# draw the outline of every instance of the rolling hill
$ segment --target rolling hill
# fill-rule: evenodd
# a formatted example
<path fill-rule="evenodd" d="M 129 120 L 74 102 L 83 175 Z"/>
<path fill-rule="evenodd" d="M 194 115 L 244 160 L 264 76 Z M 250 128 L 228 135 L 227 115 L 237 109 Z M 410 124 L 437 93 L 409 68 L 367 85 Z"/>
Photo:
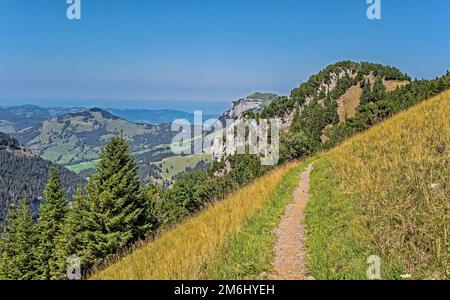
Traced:
<path fill-rule="evenodd" d="M 155 126 L 147 124 L 136 124 L 117 117 L 101 109 L 94 108 L 84 110 L 77 112 L 51 118 L 38 125 L 30 127 L 21 131 L 15 135 L 19 141 L 26 145 L 34 152 L 41 157 L 62 165 L 72 165 L 97 159 L 100 149 L 105 143 L 111 137 L 122 133 L 131 142 L 133 152 L 140 152 L 149 150 L 158 145 L 170 143 L 174 135 L 170 129 L 170 125 Z"/>
<path fill-rule="evenodd" d="M 52 117 L 61 115 L 76 111 L 76 108 L 45 108 L 33 105 L 22 105 L 18 106 L 10 106 L 0 107 L 0 131 L 9 134 L 14 134 L 30 127 L 35 126 L 42 123 L 46 120 Z"/>
<path fill-rule="evenodd" d="M 46 109 L 42 109 L 43 115 L 39 123 L 37 118 L 33 118 L 33 124 L 14 133 L 13 136 L 37 155 L 44 159 L 64 166 L 84 176 L 90 174 L 95 168 L 95 164 L 99 156 L 99 151 L 111 137 L 122 133 L 129 140 L 133 152 L 138 156 L 142 169 L 141 178 L 146 180 L 154 174 L 155 168 L 149 163 L 173 156 L 169 146 L 172 139 L 176 132 L 171 132 L 171 124 L 154 125 L 133 123 L 115 116 L 108 112 L 97 108 L 84 109 L 65 114 L 59 114 L 43 121 Z"/>
<path fill-rule="evenodd" d="M 94 172 L 101 147 L 113 136 L 122 132 L 129 141 L 140 167 L 140 177 L 145 182 L 150 181 L 167 185 L 181 172 L 190 172 L 194 170 L 203 168 L 208 165 L 196 167 L 197 163 L 209 160 L 205 155 L 189 156 L 186 163 L 166 163 L 167 159 L 175 157 L 170 148 L 170 143 L 177 132 L 171 132 L 171 122 L 177 119 L 186 119 L 193 122 L 193 114 L 175 110 L 116 109 L 46 108 L 30 105 L 0 107 L 0 129 L 16 138 L 36 154 L 46 160 L 65 166 L 69 169 L 85 177 Z M 259 112 L 277 98 L 274 94 L 255 93 L 233 103 L 233 107 L 222 115 L 235 118 L 246 112 Z M 203 122 L 217 116 L 211 115 L 203 115 Z"/>

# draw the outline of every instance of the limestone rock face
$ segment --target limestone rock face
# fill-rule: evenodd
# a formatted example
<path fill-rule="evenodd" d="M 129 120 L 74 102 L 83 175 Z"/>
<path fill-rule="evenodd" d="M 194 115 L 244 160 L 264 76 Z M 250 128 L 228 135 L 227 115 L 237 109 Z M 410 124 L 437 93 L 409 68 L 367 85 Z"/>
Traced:
<path fill-rule="evenodd" d="M 279 96 L 272 93 L 258 93 L 258 92 L 234 102 L 232 106 L 229 110 L 222 114 L 220 120 L 223 124 L 223 126 L 236 127 L 243 122 L 246 113 L 259 113 L 263 111 L 265 107 L 274 101 L 276 101 Z M 220 137 L 214 139 L 211 149 L 213 159 L 217 161 L 221 161 L 228 156 L 236 152 L 237 145 L 235 143 L 234 130 L 224 128 L 222 132 L 226 137 L 225 141 L 221 141 Z"/>
<path fill-rule="evenodd" d="M 244 114 L 249 112 L 254 113 L 258 113 L 262 111 L 265 107 L 277 99 L 278 95 L 270 93 L 255 93 L 251 95 L 234 102 L 231 108 L 222 115 L 222 119 L 241 119 L 244 115 Z"/>

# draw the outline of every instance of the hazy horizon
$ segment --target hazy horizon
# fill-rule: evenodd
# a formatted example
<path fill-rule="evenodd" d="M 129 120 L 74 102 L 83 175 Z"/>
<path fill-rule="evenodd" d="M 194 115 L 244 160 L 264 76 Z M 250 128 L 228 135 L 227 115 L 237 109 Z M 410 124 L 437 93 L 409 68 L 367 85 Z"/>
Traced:
<path fill-rule="evenodd" d="M 232 104 L 231 99 L 229 102 L 180 100 L 166 100 L 162 101 L 154 100 L 131 100 L 125 99 L 121 100 L 117 99 L 113 100 L 103 99 L 92 99 L 56 100 L 52 99 L 48 100 L 36 99 L 29 100 L 17 99 L 0 99 L 0 106 L 6 107 L 26 105 L 33 105 L 48 108 L 91 108 L 96 107 L 104 109 L 118 109 L 122 110 L 131 109 L 160 110 L 170 110 L 183 111 L 191 113 L 197 110 L 207 114 L 220 114 L 229 109 Z"/>

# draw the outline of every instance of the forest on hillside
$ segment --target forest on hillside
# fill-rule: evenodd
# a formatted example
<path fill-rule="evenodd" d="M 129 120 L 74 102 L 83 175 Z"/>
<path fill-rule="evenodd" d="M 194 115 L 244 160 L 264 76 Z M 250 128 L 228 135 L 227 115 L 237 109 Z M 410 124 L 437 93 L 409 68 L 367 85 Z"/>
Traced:
<path fill-rule="evenodd" d="M 53 164 L 36 156 L 24 146 L 20 145 L 17 140 L 4 133 L 0 133 L 0 224 L 4 224 L 6 212 L 11 205 L 16 204 L 25 195 L 29 197 L 33 204 L 33 216 L 37 216 L 37 210 L 45 187 L 48 174 Z M 74 195 L 78 185 L 83 184 L 84 180 L 79 176 L 63 167 L 59 166 L 58 169 L 65 192 L 69 195 Z"/>

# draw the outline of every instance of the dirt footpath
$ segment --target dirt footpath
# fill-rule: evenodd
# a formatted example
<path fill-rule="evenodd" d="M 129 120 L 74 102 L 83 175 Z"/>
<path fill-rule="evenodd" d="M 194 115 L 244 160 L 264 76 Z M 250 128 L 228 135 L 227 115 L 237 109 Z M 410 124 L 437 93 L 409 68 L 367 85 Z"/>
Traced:
<path fill-rule="evenodd" d="M 304 245 L 305 239 L 305 229 L 303 224 L 306 206 L 309 199 L 309 177 L 312 170 L 312 163 L 301 175 L 301 179 L 299 185 L 294 193 L 294 201 L 286 207 L 285 213 L 281 220 L 279 226 L 275 231 L 277 237 L 277 241 L 275 247 L 275 257 L 272 263 L 273 267 L 273 273 L 268 277 L 275 280 L 300 280 L 305 279 L 305 265 L 304 267 L 305 253 Z"/>

